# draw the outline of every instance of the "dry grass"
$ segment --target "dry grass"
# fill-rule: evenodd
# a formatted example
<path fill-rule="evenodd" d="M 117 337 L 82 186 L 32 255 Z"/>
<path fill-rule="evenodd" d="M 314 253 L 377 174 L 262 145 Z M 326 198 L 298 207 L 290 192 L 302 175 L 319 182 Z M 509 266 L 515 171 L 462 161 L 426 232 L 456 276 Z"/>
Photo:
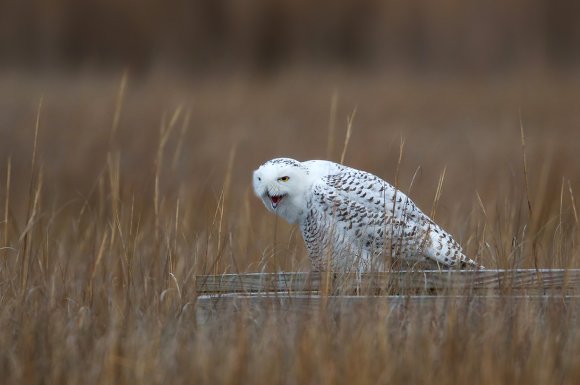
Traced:
<path fill-rule="evenodd" d="M 545 301 L 500 299 L 489 303 L 473 298 L 430 306 L 377 307 L 375 301 L 352 308 L 322 307 L 311 312 L 258 309 L 244 305 L 203 318 L 198 310 L 194 279 L 199 274 L 246 271 L 306 270 L 308 266 L 299 232 L 268 214 L 251 194 L 250 171 L 266 159 L 283 155 L 300 159 L 330 157 L 397 182 L 426 212 L 432 207 L 437 219 L 459 239 L 470 255 L 489 267 L 579 267 L 578 181 L 580 173 L 577 101 L 580 89 L 576 81 L 540 78 L 487 82 L 400 78 L 394 75 L 362 75 L 293 73 L 273 79 L 196 79 L 81 76 L 73 79 L 41 79 L 17 74 L 2 76 L 0 139 L 2 194 L 0 310 L 0 376 L 4 383 L 253 383 L 482 383 L 577 383 L 580 378 L 577 304 L 559 298 Z M 341 144 L 349 125 L 352 134 L 345 152 Z"/>

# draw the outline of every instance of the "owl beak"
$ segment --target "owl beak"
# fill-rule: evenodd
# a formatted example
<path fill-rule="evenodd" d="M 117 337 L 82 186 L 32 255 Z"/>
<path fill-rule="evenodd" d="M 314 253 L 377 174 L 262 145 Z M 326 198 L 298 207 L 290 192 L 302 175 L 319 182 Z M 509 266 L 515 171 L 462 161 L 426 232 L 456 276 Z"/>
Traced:
<path fill-rule="evenodd" d="M 282 195 L 270 195 L 268 194 L 269 199 L 270 197 L 271 204 L 273 209 L 276 209 L 280 202 L 285 198 L 286 194 Z"/>

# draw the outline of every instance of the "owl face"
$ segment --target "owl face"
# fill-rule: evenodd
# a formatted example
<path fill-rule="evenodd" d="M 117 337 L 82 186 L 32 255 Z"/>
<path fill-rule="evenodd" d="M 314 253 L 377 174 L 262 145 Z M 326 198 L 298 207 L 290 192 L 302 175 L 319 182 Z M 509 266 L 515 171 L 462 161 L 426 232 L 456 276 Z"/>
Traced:
<path fill-rule="evenodd" d="M 254 171 L 253 176 L 253 185 L 255 194 L 260 198 L 268 210 L 281 216 L 291 223 L 296 223 L 304 211 L 305 201 L 304 194 L 309 185 L 308 171 L 297 161 L 285 158 L 279 158 L 267 162 Z"/>

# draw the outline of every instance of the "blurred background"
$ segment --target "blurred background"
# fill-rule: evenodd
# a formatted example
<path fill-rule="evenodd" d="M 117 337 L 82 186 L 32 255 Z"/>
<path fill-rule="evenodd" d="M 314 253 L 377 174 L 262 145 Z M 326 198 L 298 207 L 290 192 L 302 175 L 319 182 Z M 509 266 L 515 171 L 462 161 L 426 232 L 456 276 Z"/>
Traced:
<path fill-rule="evenodd" d="M 251 222 L 255 227 L 242 247 L 248 254 L 259 254 L 272 240 L 260 240 L 274 221 L 252 196 L 250 172 L 265 160 L 283 155 L 300 159 L 341 159 L 348 117 L 356 110 L 345 164 L 373 172 L 403 188 L 426 211 L 431 213 L 439 179 L 444 175 L 442 194 L 436 210 L 438 220 L 476 254 L 481 252 L 481 236 L 469 237 L 487 221 L 508 217 L 514 226 L 495 241 L 508 249 L 524 233 L 531 216 L 539 229 L 558 218 L 573 221 L 573 199 L 580 187 L 580 109 L 580 3 L 560 0 L 419 1 L 339 0 L 84 0 L 3 0 L 0 4 L 0 160 L 3 182 L 11 168 L 12 215 L 15 230 L 27 205 L 35 131 L 38 126 L 37 165 L 43 177 L 42 195 L 47 208 L 100 206 L 117 181 L 120 202 L 138 205 L 147 216 L 155 196 L 155 216 L 165 209 L 173 213 L 179 200 L 186 234 L 203 233 L 215 218 L 216 209 L 228 198 L 233 232 Z M 522 159 L 521 127 L 525 131 L 528 175 L 526 181 Z M 528 197 L 534 211 L 526 210 Z"/>
<path fill-rule="evenodd" d="M 422 73 L 485 74 L 527 70 L 545 71 L 575 69 L 580 62 L 580 5 L 574 1 L 556 0 L 463 1 L 459 0 L 428 1 L 374 0 L 207 0 L 148 0 L 88 0 L 80 2 L 72 0 L 4 0 L 0 5 L 0 44 L 3 68 L 62 71 L 129 69 L 136 73 L 147 73 L 159 67 L 171 67 L 190 74 L 202 71 L 227 71 L 238 70 L 267 73 L 293 66 L 416 71 Z"/>

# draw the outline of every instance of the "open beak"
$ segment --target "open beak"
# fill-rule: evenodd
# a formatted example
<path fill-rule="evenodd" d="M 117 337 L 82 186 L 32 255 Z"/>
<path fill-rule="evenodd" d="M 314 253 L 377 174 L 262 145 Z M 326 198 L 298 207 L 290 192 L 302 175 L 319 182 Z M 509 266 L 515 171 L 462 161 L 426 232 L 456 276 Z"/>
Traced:
<path fill-rule="evenodd" d="M 269 200 L 270 198 L 271 204 L 273 209 L 276 209 L 279 203 L 285 198 L 286 194 L 280 195 L 269 195 L 268 193 Z"/>

